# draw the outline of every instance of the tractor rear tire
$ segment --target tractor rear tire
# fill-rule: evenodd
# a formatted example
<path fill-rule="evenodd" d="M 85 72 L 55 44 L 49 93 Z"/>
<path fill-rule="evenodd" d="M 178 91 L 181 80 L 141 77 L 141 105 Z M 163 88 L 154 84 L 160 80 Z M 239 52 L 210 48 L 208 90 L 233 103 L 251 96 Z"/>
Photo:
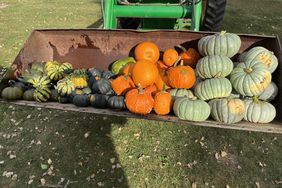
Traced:
<path fill-rule="evenodd" d="M 223 20 L 226 4 L 227 0 L 207 0 L 204 12 L 205 12 L 204 17 L 202 23 L 201 30 L 204 31 L 220 31 L 221 25 Z"/>

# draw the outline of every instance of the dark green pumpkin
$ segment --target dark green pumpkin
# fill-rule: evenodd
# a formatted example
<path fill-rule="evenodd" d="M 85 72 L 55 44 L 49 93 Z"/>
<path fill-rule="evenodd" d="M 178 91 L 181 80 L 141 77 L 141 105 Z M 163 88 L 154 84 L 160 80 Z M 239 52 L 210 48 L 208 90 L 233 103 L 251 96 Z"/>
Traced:
<path fill-rule="evenodd" d="M 28 89 L 30 90 L 26 90 L 23 94 L 23 99 L 29 101 L 33 101 L 34 100 L 33 96 L 34 92 L 34 89 Z"/>
<path fill-rule="evenodd" d="M 23 92 L 27 90 L 27 86 L 23 83 L 21 82 L 17 82 L 13 80 L 10 80 L 9 82 L 11 86 L 20 88 Z"/>
<path fill-rule="evenodd" d="M 89 97 L 90 96 L 86 95 L 82 94 L 84 95 L 75 95 L 72 102 L 73 104 L 79 107 L 85 107 L 89 106 L 90 100 L 89 102 Z"/>
<path fill-rule="evenodd" d="M 59 100 L 59 95 L 56 89 L 52 89 L 51 92 L 50 100 L 54 102 L 60 101 Z"/>
<path fill-rule="evenodd" d="M 91 88 L 87 87 L 85 88 L 83 88 L 82 91 L 83 94 L 87 94 L 88 95 L 92 93 L 92 92 Z"/>
<path fill-rule="evenodd" d="M 107 108 L 107 102 L 109 98 L 109 96 L 98 94 L 92 94 L 94 95 L 90 95 L 90 103 L 92 107 L 99 108 Z"/>
<path fill-rule="evenodd" d="M 97 77 L 101 77 L 102 75 L 102 71 L 94 67 L 92 69 L 91 67 L 88 71 L 89 78 L 90 77 L 95 77 L 93 78 Z"/>
<path fill-rule="evenodd" d="M 102 78 L 93 83 L 92 88 L 93 93 L 104 94 L 108 93 L 112 88 L 111 85 L 110 81 L 104 78 Z"/>
<path fill-rule="evenodd" d="M 1 92 L 1 96 L 3 99 L 10 100 L 17 100 L 21 99 L 23 95 L 23 91 L 19 88 L 18 87 L 14 87 L 10 86 L 12 87 L 7 87 Z"/>
<path fill-rule="evenodd" d="M 126 108 L 124 100 L 124 96 L 113 96 L 108 99 L 108 103 L 107 104 L 108 108 L 114 109 L 118 109 L 123 110 L 121 109 L 126 109 Z"/>
<path fill-rule="evenodd" d="M 70 103 L 69 98 L 68 96 L 59 96 L 58 100 L 60 104 L 61 103 L 63 104 L 66 103 Z"/>
<path fill-rule="evenodd" d="M 108 79 L 112 79 L 116 77 L 116 76 L 113 72 L 109 71 L 103 71 L 102 74 L 102 78 Z"/>

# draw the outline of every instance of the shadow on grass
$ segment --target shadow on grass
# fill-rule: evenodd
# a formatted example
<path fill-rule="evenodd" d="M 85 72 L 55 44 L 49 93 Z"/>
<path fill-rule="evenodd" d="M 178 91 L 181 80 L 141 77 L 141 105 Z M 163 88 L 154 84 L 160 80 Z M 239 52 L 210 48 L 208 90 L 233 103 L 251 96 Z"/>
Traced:
<path fill-rule="evenodd" d="M 103 18 L 98 19 L 97 21 L 90 25 L 85 28 L 101 28 L 103 25 Z"/>

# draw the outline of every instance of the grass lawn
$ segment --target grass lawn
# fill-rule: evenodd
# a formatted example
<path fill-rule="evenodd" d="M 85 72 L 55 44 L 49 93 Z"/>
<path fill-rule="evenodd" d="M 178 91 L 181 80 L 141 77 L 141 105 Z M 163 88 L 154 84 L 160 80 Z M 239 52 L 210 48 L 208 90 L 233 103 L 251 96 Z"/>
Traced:
<path fill-rule="evenodd" d="M 38 187 L 44 185 L 48 187 L 162 187 L 258 187 L 282 187 L 282 135 L 258 133 L 191 126 L 183 126 L 170 123 L 121 118 L 97 116 L 89 114 L 7 105 L 0 104 L 0 187 L 8 188 L 13 187 Z M 0 65 L 9 65 L 20 49 L 29 34 L 33 28 L 83 28 L 91 26 L 100 18 L 100 9 L 98 1 L 88 0 L 75 1 L 71 0 L 0 0 Z M 256 0 L 250 1 L 236 0 L 229 0 L 224 21 L 223 28 L 230 32 L 278 35 L 282 38 L 282 0 Z"/>

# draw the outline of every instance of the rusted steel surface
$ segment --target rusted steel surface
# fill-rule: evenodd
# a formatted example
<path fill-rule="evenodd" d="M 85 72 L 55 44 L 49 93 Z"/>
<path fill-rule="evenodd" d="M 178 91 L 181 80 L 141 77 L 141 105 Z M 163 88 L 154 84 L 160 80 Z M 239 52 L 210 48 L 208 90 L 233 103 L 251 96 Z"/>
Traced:
<path fill-rule="evenodd" d="M 111 30 L 89 29 L 63 29 L 59 30 L 34 30 L 29 37 L 13 63 L 19 70 L 26 68 L 30 63 L 52 60 L 56 60 L 60 62 L 69 62 L 76 68 L 89 68 L 94 66 L 104 70 L 108 69 L 111 63 L 120 58 L 132 55 L 134 47 L 139 43 L 147 40 L 155 42 L 159 46 L 161 51 L 168 48 L 173 48 L 175 45 L 180 44 L 187 48 L 190 47 L 197 47 L 198 40 L 203 37 L 215 33 L 207 32 L 177 31 L 152 31 L 148 32 L 131 30 Z M 53 105 L 52 103 L 41 104 L 33 102 L 25 102 L 21 101 L 12 103 L 23 105 L 32 106 L 38 106 L 50 108 L 78 111 L 83 111 L 92 113 L 131 117 L 136 118 L 152 119 L 164 121 L 180 122 L 186 124 L 199 125 L 213 127 L 222 127 L 226 128 L 248 130 L 264 132 L 273 132 L 282 133 L 282 107 L 278 104 L 282 104 L 282 95 L 279 94 L 273 102 L 277 110 L 277 115 L 275 123 L 263 125 L 255 125 L 244 122 L 233 125 L 223 125 L 213 121 L 209 121 L 198 123 L 183 121 L 178 120 L 175 116 L 159 116 L 155 115 L 141 116 L 137 116 L 127 112 L 119 112 L 108 110 L 104 110 L 89 108 L 77 108 L 72 105 L 60 104 Z M 262 46 L 274 52 L 281 64 L 282 56 L 281 47 L 277 36 L 265 36 L 241 34 L 242 45 L 239 53 L 249 49 L 255 46 Z M 273 80 L 278 86 L 280 92 L 282 89 L 282 85 L 281 74 L 282 68 L 279 63 L 278 69 L 273 73 Z M 237 57 L 232 58 L 235 61 Z"/>

